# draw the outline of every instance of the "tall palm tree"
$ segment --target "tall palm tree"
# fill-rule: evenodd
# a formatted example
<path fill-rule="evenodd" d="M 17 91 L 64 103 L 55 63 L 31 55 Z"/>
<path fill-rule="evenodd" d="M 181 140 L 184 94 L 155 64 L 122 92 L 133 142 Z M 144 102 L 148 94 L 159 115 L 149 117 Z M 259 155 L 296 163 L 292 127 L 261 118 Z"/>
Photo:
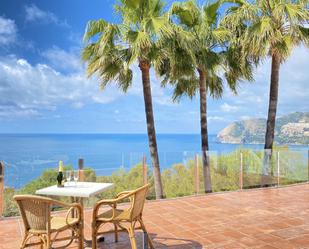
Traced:
<path fill-rule="evenodd" d="M 302 44 L 309 45 L 309 30 L 306 26 L 309 19 L 308 0 L 256 0 L 252 1 L 240 0 L 231 0 L 237 5 L 231 7 L 224 21 L 232 31 L 239 26 L 247 26 L 247 30 L 242 40 L 245 51 L 258 60 L 268 57 L 271 58 L 271 64 L 270 87 L 268 113 L 265 136 L 264 155 L 263 170 L 261 184 L 267 186 L 269 172 L 275 133 L 275 126 L 278 102 L 279 82 L 280 66 L 290 55 L 293 49 Z"/>
<path fill-rule="evenodd" d="M 252 1 L 240 0 L 235 0 L 236 5 L 231 8 L 229 13 L 226 17 L 226 23 L 229 23 L 231 27 L 246 23 L 248 26 L 246 34 L 243 40 L 247 51 L 253 56 L 263 58 L 267 57 L 271 58 L 270 88 L 268 114 L 265 138 L 265 142 L 264 149 L 271 151 L 274 143 L 275 125 L 278 101 L 279 81 L 280 66 L 290 55 L 293 49 L 302 44 L 309 45 L 309 30 L 306 26 L 309 22 L 308 0 L 256 0 Z"/>
<path fill-rule="evenodd" d="M 150 78 L 150 69 L 155 59 L 160 52 L 157 47 L 156 43 L 159 37 L 164 34 L 168 34 L 168 18 L 163 12 L 164 5 L 161 0 L 120 0 L 115 8 L 120 15 L 122 22 L 119 24 L 113 24 L 101 19 L 89 22 L 83 39 L 87 42 L 82 54 L 83 60 L 87 62 L 87 72 L 89 76 L 96 74 L 99 78 L 102 89 L 109 83 L 115 82 L 123 91 L 127 91 L 132 83 L 132 71 L 130 68 L 134 63 L 138 65 L 141 71 L 148 136 L 150 153 L 153 167 L 155 184 L 156 198 L 163 198 L 163 191 L 160 170 L 153 111 Z"/>
<path fill-rule="evenodd" d="M 228 40 L 232 39 L 231 34 L 228 30 L 219 26 L 219 13 L 220 1 L 208 4 L 201 8 L 194 0 L 190 0 L 183 3 L 177 3 L 173 4 L 170 10 L 170 19 L 174 24 L 174 33 L 173 38 L 164 39 L 163 43 L 166 52 L 161 54 L 167 56 L 161 60 L 155 65 L 159 74 L 165 76 L 163 83 L 165 84 L 168 82 L 175 85 L 174 96 L 175 100 L 184 95 L 192 97 L 199 92 L 200 106 L 201 144 L 203 164 L 204 190 L 207 193 L 212 192 L 210 165 L 209 156 L 207 154 L 209 150 L 207 118 L 207 96 L 208 94 L 214 97 L 221 97 L 223 90 L 223 79 L 220 75 L 223 71 L 228 84 L 232 91 L 236 92 L 236 81 L 242 77 L 252 80 L 250 63 L 246 58 L 241 56 L 240 49 L 236 46 L 232 46 Z"/>

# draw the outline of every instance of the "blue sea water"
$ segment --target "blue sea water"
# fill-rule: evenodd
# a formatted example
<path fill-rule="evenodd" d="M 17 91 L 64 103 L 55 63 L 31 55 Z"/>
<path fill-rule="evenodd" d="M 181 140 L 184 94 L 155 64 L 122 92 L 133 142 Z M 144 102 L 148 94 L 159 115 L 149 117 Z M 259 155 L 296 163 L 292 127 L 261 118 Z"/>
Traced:
<path fill-rule="evenodd" d="M 143 134 L 0 134 L 0 160 L 4 161 L 6 166 L 5 171 L 6 176 L 5 181 L 6 186 L 18 188 L 39 176 L 45 169 L 57 167 L 58 161 L 63 160 L 66 165 L 70 164 L 77 169 L 77 162 L 79 158 L 85 159 L 85 166 L 95 168 L 98 175 L 109 175 L 114 171 L 122 167 L 128 169 L 141 161 L 143 155 L 147 156 L 148 164 L 150 164 L 148 142 L 147 135 Z M 182 162 L 193 156 L 200 151 L 200 134 L 158 134 L 157 139 L 161 168 L 170 167 L 172 164 Z M 240 147 L 244 147 L 259 150 L 263 148 L 263 145 L 259 144 L 250 145 L 226 144 L 217 143 L 215 135 L 210 135 L 210 150 L 220 153 L 227 153 Z M 289 149 L 307 151 L 309 146 L 300 146 L 292 145 Z"/>

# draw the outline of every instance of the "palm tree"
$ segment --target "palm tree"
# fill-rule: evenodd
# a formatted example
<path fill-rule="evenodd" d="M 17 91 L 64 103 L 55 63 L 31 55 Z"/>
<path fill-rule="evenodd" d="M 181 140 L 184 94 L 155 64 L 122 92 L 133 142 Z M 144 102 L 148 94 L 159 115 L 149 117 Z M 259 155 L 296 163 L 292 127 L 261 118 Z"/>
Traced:
<path fill-rule="evenodd" d="M 243 39 L 243 46 L 250 55 L 258 60 L 268 57 L 271 58 L 271 67 L 270 84 L 269 103 L 265 137 L 263 171 L 262 178 L 262 185 L 267 185 L 267 180 L 274 141 L 276 116 L 277 112 L 279 85 L 280 66 L 290 55 L 293 49 L 302 44 L 309 45 L 309 29 L 305 27 L 309 21 L 308 0 L 265 0 L 261 1 L 257 0 L 252 1 L 240 0 L 231 0 L 237 5 L 230 8 L 230 12 L 226 17 L 225 23 L 232 29 L 240 25 L 247 25 L 247 30 Z"/>
<path fill-rule="evenodd" d="M 150 78 L 150 69 L 159 52 L 156 44 L 158 37 L 164 34 L 168 34 L 168 20 L 167 16 L 163 14 L 163 3 L 159 0 L 122 0 L 114 7 L 120 15 L 122 23 L 118 24 L 113 24 L 101 19 L 89 22 L 84 37 L 87 44 L 83 51 L 83 60 L 87 62 L 87 72 L 89 76 L 96 74 L 99 78 L 102 89 L 109 83 L 115 82 L 125 93 L 132 83 L 132 71 L 130 68 L 134 63 L 139 65 L 142 76 L 142 80 L 149 146 L 154 175 L 156 198 L 163 198 L 163 191 L 160 170 L 153 111 Z"/>
<path fill-rule="evenodd" d="M 210 162 L 207 154 L 209 150 L 207 118 L 207 95 L 214 97 L 221 97 L 223 90 L 223 78 L 219 76 L 221 72 L 225 72 L 225 77 L 231 90 L 236 92 L 236 81 L 242 77 L 250 80 L 252 79 L 250 62 L 239 54 L 240 50 L 237 46 L 233 46 L 231 41 L 227 49 L 228 40 L 232 39 L 231 34 L 228 30 L 219 26 L 219 9 L 221 2 L 219 1 L 206 5 L 202 8 L 193 0 L 185 2 L 173 4 L 170 10 L 171 21 L 175 24 L 173 38 L 164 39 L 163 43 L 166 51 L 162 55 L 167 57 L 161 59 L 156 66 L 157 70 L 161 76 L 164 75 L 163 84 L 170 83 L 175 85 L 174 92 L 174 101 L 185 94 L 192 98 L 199 91 L 200 106 L 201 146 L 202 152 L 203 166 L 204 188 L 206 193 L 212 192 L 211 176 L 210 169 Z"/>
<path fill-rule="evenodd" d="M 246 34 L 243 40 L 247 50 L 252 56 L 262 58 L 271 57 L 271 65 L 270 88 L 268 114 L 265 138 L 265 142 L 264 149 L 271 151 L 274 143 L 275 125 L 278 101 L 279 80 L 280 66 L 290 55 L 293 49 L 302 44 L 309 45 L 309 29 L 305 27 L 309 22 L 308 0 L 265 0 L 261 1 L 257 0 L 248 2 L 244 0 L 236 0 L 237 6 L 233 6 L 227 18 L 226 22 L 235 27 L 240 24 L 246 23 L 248 26 Z"/>

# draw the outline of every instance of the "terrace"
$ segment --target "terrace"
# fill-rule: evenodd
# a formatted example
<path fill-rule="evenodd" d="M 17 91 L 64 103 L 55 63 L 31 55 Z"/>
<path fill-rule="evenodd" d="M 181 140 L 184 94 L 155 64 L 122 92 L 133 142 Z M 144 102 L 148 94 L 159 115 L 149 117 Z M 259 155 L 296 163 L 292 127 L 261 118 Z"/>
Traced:
<path fill-rule="evenodd" d="M 292 185 L 284 187 L 258 189 L 218 193 L 147 202 L 144 211 L 144 219 L 156 248 L 192 249 L 207 248 L 257 248 L 262 249 L 270 248 L 284 249 L 309 248 L 309 194 L 309 184 Z M 19 217 L 0 219 L 0 249 L 19 248 L 23 226 Z M 121 234 L 119 243 L 113 243 L 113 236 L 108 235 L 105 242 L 100 243 L 99 248 L 130 248 L 130 244 L 126 234 Z M 91 209 L 87 209 L 85 218 L 86 238 L 90 238 L 91 228 Z M 142 248 L 141 232 L 137 236 L 138 248 Z M 78 248 L 74 246 L 70 248 Z"/>

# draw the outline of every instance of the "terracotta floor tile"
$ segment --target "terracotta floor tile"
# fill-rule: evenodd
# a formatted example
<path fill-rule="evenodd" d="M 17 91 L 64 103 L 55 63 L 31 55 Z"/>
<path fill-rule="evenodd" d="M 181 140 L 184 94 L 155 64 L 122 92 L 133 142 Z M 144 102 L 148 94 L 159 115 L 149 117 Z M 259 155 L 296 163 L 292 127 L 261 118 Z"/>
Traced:
<path fill-rule="evenodd" d="M 270 244 L 276 248 L 281 249 L 297 249 L 298 247 L 298 246 L 286 240 L 279 240 L 273 243 Z"/>
<path fill-rule="evenodd" d="M 278 241 L 279 237 L 271 234 L 261 233 L 262 234 L 257 234 L 253 235 L 253 237 L 266 243 L 272 243 Z"/>
<path fill-rule="evenodd" d="M 221 234 L 222 234 L 227 237 L 232 239 L 237 240 L 247 236 L 247 235 L 244 234 L 240 232 L 236 231 L 232 229 L 228 229 L 228 230 L 222 232 Z"/>
<path fill-rule="evenodd" d="M 279 249 L 275 247 L 270 245 L 266 245 L 258 248 L 259 249 Z"/>
<path fill-rule="evenodd" d="M 254 238 L 246 237 L 245 238 L 241 238 L 241 239 L 237 241 L 240 242 L 240 243 L 245 245 L 249 248 L 258 247 L 258 246 L 262 246 L 266 245 L 266 243 L 260 240 Z"/>
<path fill-rule="evenodd" d="M 300 246 L 305 247 L 305 246 L 309 247 L 309 235 L 303 235 L 298 237 L 297 237 L 289 240 L 290 243 Z"/>
<path fill-rule="evenodd" d="M 302 249 L 309 248 L 309 183 L 290 187 L 253 190 L 221 193 L 197 196 L 178 198 L 168 200 L 150 201 L 145 204 L 144 219 L 150 235 L 154 242 L 155 248 L 176 249 Z M 18 249 L 20 244 L 23 228 L 19 218 L 0 219 L 0 249 Z M 99 244 L 98 248 L 107 249 L 130 249 L 129 239 L 127 234 L 121 232 L 118 244 L 114 242 L 113 234 L 107 234 L 105 242 Z M 91 209 L 85 209 L 85 235 L 88 240 L 91 234 Z M 136 232 L 138 248 L 142 248 L 142 232 Z M 71 249 L 77 249 L 76 244 L 72 244 Z M 122 207 L 126 207 L 125 203 Z"/>
<path fill-rule="evenodd" d="M 304 228 L 298 227 L 290 227 L 288 228 L 279 230 L 272 232 L 272 234 L 282 238 L 285 239 L 290 239 L 299 236 L 299 235 L 308 233 L 308 231 L 303 229 Z"/>

